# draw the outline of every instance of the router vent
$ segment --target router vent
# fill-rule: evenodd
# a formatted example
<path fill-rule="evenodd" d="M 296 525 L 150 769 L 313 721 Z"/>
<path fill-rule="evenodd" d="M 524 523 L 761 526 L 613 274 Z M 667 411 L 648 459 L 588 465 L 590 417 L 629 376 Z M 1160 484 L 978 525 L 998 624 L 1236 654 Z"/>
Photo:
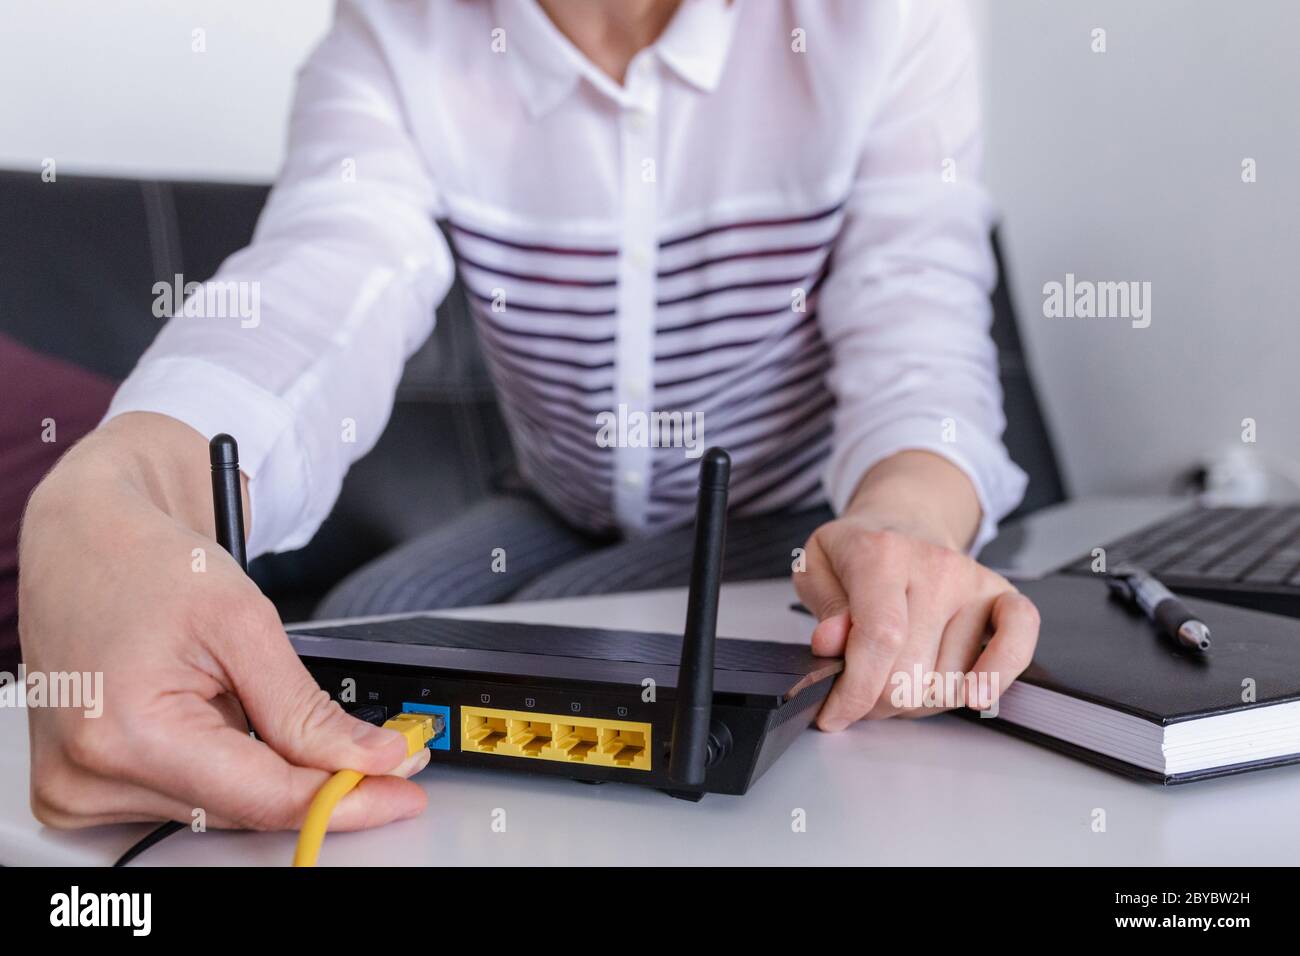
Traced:
<path fill-rule="evenodd" d="M 773 720 L 772 729 L 780 726 L 790 720 L 804 715 L 807 710 L 821 703 L 828 693 L 828 682 L 822 681 L 808 686 L 794 697 L 781 706 L 776 713 Z"/>
<path fill-rule="evenodd" d="M 295 633 L 353 640 L 470 649 L 676 666 L 680 658 L 682 640 L 679 636 L 645 632 L 576 628 L 416 616 L 367 623 L 295 629 Z M 715 669 L 803 675 L 819 670 L 825 662 L 811 656 L 806 646 L 720 638 L 716 643 Z"/>

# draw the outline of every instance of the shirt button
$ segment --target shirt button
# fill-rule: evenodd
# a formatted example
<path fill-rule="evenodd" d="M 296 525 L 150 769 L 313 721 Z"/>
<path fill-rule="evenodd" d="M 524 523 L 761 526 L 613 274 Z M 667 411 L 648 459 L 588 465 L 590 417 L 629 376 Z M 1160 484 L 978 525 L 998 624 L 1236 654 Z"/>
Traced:
<path fill-rule="evenodd" d="M 644 112 L 638 110 L 631 113 L 628 122 L 631 129 L 634 132 L 640 133 L 645 131 L 648 125 L 648 121 Z"/>
<path fill-rule="evenodd" d="M 630 398 L 637 403 L 642 402 L 646 396 L 646 389 L 643 383 L 639 382 L 631 382 L 628 387 L 628 393 Z"/>
<path fill-rule="evenodd" d="M 641 476 L 639 472 L 632 470 L 628 470 L 623 473 L 622 479 L 625 485 L 634 488 L 641 486 Z"/>
<path fill-rule="evenodd" d="M 630 261 L 633 266 L 639 269 L 645 268 L 648 264 L 649 258 L 648 254 L 644 246 L 636 246 L 631 250 L 630 257 Z"/>

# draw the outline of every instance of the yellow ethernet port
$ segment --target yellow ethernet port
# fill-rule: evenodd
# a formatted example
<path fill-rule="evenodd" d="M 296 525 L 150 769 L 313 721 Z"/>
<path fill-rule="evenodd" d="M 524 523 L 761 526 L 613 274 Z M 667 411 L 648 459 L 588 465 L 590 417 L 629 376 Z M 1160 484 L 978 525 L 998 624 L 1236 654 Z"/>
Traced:
<path fill-rule="evenodd" d="M 500 743 L 507 737 L 507 723 L 504 717 L 492 715 L 468 715 L 462 708 L 462 749 L 486 752 L 495 752 Z"/>
<path fill-rule="evenodd" d="M 529 719 L 507 718 L 506 723 L 507 730 L 505 738 L 496 746 L 496 752 L 508 755 L 530 757 L 540 756 L 545 747 L 550 744 L 552 737 L 552 729 L 549 722 Z"/>
<path fill-rule="evenodd" d="M 574 715 L 563 716 L 465 706 L 461 710 L 462 750 L 552 761 L 583 762 L 595 765 L 649 771 L 652 765 L 651 724 L 647 723 L 596 718 L 579 719 Z"/>

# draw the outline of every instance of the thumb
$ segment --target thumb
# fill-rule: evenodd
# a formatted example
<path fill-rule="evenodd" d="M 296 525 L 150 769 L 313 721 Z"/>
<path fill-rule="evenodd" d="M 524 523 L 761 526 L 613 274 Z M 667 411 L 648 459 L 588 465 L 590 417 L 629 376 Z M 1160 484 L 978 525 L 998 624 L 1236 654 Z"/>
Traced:
<path fill-rule="evenodd" d="M 316 683 L 297 656 L 269 600 L 253 616 L 252 626 L 235 633 L 227 626 L 221 661 L 253 729 L 268 745 L 293 765 L 331 771 L 350 769 L 373 775 L 391 772 L 406 759 L 406 741 L 400 733 L 353 718 Z"/>
<path fill-rule="evenodd" d="M 812 650 L 814 655 L 822 657 L 840 657 L 844 656 L 851 625 L 851 620 L 848 612 L 842 612 L 821 621 L 815 629 L 811 639 Z"/>
<path fill-rule="evenodd" d="M 808 543 L 808 570 L 793 573 L 795 590 L 803 604 L 817 617 L 819 622 L 811 638 L 813 653 L 819 656 L 835 657 L 843 655 L 850 627 L 849 599 L 831 564 L 815 538 Z"/>

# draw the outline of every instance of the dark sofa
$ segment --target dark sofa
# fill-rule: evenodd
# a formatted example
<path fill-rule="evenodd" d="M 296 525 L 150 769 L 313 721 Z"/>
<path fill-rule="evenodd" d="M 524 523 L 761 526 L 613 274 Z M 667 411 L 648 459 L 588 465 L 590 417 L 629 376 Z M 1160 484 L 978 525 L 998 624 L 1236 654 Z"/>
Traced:
<path fill-rule="evenodd" d="M 127 374 L 160 327 L 151 310 L 154 283 L 182 274 L 188 281 L 209 278 L 224 258 L 247 243 L 268 190 L 262 186 L 63 176 L 48 184 L 34 172 L 0 172 L 0 355 L 5 411 L 0 412 L 0 439 L 28 441 L 41 429 L 32 408 L 14 399 L 41 371 L 31 362 L 33 354 L 82 383 L 61 390 L 64 427 L 41 459 L 0 473 L 0 593 L 0 636 L 13 629 L 12 604 L 17 518 L 30 487 L 77 435 L 97 422 L 114 384 Z M 307 548 L 257 560 L 253 574 L 287 619 L 303 618 L 328 588 L 354 567 L 436 524 L 470 502 L 512 480 L 512 453 L 459 285 L 439 308 L 436 332 L 407 364 L 391 420 L 377 447 L 351 471 L 334 512 Z M 1023 354 L 1005 281 L 993 296 L 994 320 L 1009 425 L 1006 439 L 1011 455 L 1032 477 L 1021 514 L 1063 499 L 1063 486 Z"/>

